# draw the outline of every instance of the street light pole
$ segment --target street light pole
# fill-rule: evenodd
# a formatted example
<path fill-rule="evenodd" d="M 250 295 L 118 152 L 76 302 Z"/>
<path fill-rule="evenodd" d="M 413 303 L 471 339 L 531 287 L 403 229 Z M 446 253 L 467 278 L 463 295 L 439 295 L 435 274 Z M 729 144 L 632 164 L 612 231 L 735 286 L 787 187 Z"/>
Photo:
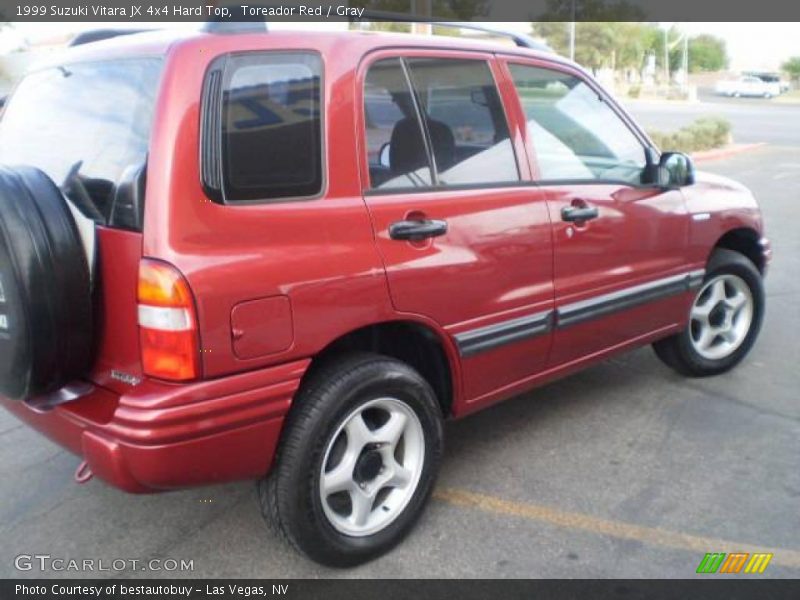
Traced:
<path fill-rule="evenodd" d="M 575 61 L 575 46 L 576 24 L 573 20 L 570 24 L 570 29 L 569 52 L 569 56 L 570 60 Z"/>
<path fill-rule="evenodd" d="M 688 90 L 689 81 L 688 77 L 689 73 L 689 66 L 688 43 L 688 34 L 684 32 L 683 45 L 683 57 L 682 66 L 684 77 L 684 88 Z"/>
<path fill-rule="evenodd" d="M 575 17 L 576 19 L 576 0 L 571 0 L 571 20 L 570 24 L 569 47 L 569 57 L 571 61 L 575 61 L 575 48 L 576 26 Z"/>

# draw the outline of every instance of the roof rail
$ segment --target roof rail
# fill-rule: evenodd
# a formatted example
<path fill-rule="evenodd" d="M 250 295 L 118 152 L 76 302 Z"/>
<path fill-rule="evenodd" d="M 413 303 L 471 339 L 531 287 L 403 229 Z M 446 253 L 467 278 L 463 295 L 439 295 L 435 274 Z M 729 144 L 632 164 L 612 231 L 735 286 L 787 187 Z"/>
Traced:
<path fill-rule="evenodd" d="M 554 53 L 553 49 L 546 44 L 539 41 L 530 36 L 484 26 L 469 22 L 450 22 L 411 16 L 403 13 L 399 13 L 379 11 L 365 11 L 360 18 L 351 17 L 351 22 L 377 21 L 389 21 L 411 23 L 421 23 L 430 25 L 434 27 L 442 27 L 464 29 L 482 32 L 492 35 L 510 38 L 517 46 L 550 53 Z"/>
<path fill-rule="evenodd" d="M 95 29 L 86 31 L 79 33 L 69 42 L 68 46 L 72 47 L 86 44 L 122 36 L 135 34 L 150 31 L 152 29 L 119 29 L 105 28 L 103 29 Z"/>
<path fill-rule="evenodd" d="M 499 36 L 510 37 L 517 46 L 546 52 L 553 53 L 553 49 L 546 44 L 535 39 L 531 36 L 483 26 L 471 23 L 457 22 L 431 22 L 432 27 L 438 26 L 471 30 L 478 31 L 493 35 Z"/>

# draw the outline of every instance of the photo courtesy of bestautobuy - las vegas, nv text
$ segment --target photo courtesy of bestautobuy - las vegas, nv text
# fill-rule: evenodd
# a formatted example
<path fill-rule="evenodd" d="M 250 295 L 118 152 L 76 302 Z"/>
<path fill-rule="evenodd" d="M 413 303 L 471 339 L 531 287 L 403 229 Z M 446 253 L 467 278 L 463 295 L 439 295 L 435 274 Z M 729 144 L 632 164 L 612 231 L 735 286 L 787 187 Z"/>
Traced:
<path fill-rule="evenodd" d="M 227 0 L 30 2 L 0 0 L 0 543 L 0 597 L 12 599 L 465 598 L 796 598 L 800 592 L 800 283 L 800 202 L 800 6 L 775 0 L 755 4 L 643 0 L 323 0 L 238 3 Z"/>

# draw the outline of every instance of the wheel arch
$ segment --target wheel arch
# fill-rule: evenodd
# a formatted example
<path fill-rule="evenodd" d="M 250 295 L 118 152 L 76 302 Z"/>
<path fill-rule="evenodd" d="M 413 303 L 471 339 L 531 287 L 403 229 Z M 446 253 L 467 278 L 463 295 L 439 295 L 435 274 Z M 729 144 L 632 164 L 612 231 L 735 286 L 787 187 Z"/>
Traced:
<path fill-rule="evenodd" d="M 347 332 L 332 341 L 312 357 L 312 362 L 303 377 L 301 385 L 323 365 L 336 356 L 345 352 L 366 351 L 385 355 L 405 362 L 417 370 L 431 386 L 435 393 L 444 417 L 452 416 L 454 407 L 461 397 L 461 378 L 459 356 L 454 344 L 447 334 L 432 324 L 412 318 L 376 322 Z"/>
<path fill-rule="evenodd" d="M 762 244 L 762 236 L 754 229 L 750 227 L 739 227 L 727 231 L 717 240 L 712 249 L 712 252 L 719 248 L 723 248 L 738 252 L 750 260 L 762 275 L 765 271 L 766 263 L 764 248 Z"/>

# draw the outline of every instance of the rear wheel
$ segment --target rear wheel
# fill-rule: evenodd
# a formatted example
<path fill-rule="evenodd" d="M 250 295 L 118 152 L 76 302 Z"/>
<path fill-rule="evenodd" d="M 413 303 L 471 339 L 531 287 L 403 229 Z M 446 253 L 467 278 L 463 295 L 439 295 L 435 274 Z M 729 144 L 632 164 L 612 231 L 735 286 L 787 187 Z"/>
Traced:
<path fill-rule="evenodd" d="M 759 332 L 764 312 L 764 293 L 761 275 L 752 263 L 743 255 L 727 249 L 717 249 L 711 257 L 703 284 L 694 299 L 687 326 L 682 332 L 655 343 L 654 348 L 658 356 L 668 365 L 680 373 L 691 376 L 704 376 L 718 374 L 730 369 L 743 359 L 752 347 Z"/>
<path fill-rule="evenodd" d="M 343 357 L 318 370 L 304 385 L 286 425 L 276 464 L 269 476 L 259 483 L 262 511 L 267 521 L 298 549 L 316 561 L 333 566 L 350 566 L 370 560 L 389 550 L 411 529 L 430 495 L 437 474 L 442 451 L 443 433 L 438 402 L 428 383 L 411 367 L 394 359 L 372 354 L 359 353 Z"/>

